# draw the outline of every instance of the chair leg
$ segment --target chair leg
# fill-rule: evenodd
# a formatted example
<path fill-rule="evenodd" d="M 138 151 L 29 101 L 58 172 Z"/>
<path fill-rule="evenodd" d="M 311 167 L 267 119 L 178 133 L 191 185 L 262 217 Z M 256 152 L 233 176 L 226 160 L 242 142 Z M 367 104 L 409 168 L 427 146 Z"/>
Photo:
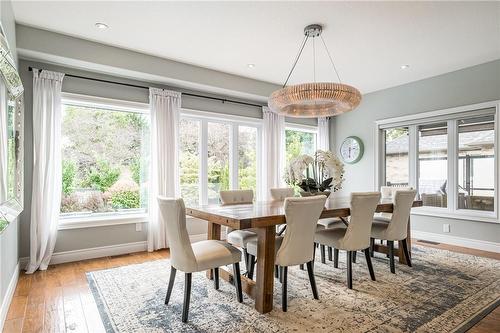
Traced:
<path fill-rule="evenodd" d="M 328 246 L 328 260 L 330 261 L 334 260 L 332 258 L 332 254 L 333 250 L 332 247 Z"/>
<path fill-rule="evenodd" d="M 215 290 L 219 290 L 219 269 L 218 267 L 213 269 L 214 282 L 214 286 Z"/>
<path fill-rule="evenodd" d="M 286 266 L 282 267 L 281 268 L 282 288 L 282 309 L 285 313 L 287 310 L 287 275 L 288 267 Z"/>
<path fill-rule="evenodd" d="M 374 272 L 371 260 L 370 250 L 368 248 L 364 250 L 366 260 L 367 264 L 371 279 L 374 281 L 376 281 Z"/>
<path fill-rule="evenodd" d="M 171 295 L 175 279 L 177 269 L 172 266 L 171 265 L 171 269 L 169 281 L 168 285 L 167 292 L 165 300 L 165 304 L 168 305 Z"/>
<path fill-rule="evenodd" d="M 320 247 L 321 259 L 321 263 L 326 264 L 325 255 L 325 245 L 322 245 L 321 243 Z"/>
<path fill-rule="evenodd" d="M 313 250 L 313 257 L 312 264 L 314 268 L 315 259 L 316 257 L 315 258 L 317 243 L 314 243 Z"/>
<path fill-rule="evenodd" d="M 254 271 L 255 265 L 255 258 L 254 256 L 249 254 L 248 256 L 249 264 L 248 274 L 248 278 L 252 280 L 253 278 Z"/>
<path fill-rule="evenodd" d="M 338 268 L 339 254 L 339 250 L 335 248 L 334 251 L 334 268 Z"/>
<path fill-rule="evenodd" d="M 347 251 L 347 261 L 346 259 L 347 267 L 347 284 L 349 289 L 352 289 L 352 251 Z"/>
<path fill-rule="evenodd" d="M 306 263 L 309 278 L 313 294 L 314 299 L 319 299 L 318 294 L 316 283 L 313 270 L 313 262 L 311 261 Z"/>
<path fill-rule="evenodd" d="M 239 303 L 242 303 L 243 301 L 242 289 L 241 282 L 240 268 L 239 263 L 234 263 L 233 266 L 233 274 L 236 291 L 237 295 L 237 299 Z"/>
<path fill-rule="evenodd" d="M 304 264 L 300 264 L 299 266 L 300 270 L 304 270 Z"/>
<path fill-rule="evenodd" d="M 404 256 L 405 256 L 407 264 L 410 267 L 412 267 L 411 259 L 409 255 L 407 241 L 406 239 L 405 239 L 401 241 L 401 243 L 403 247 Z"/>
<path fill-rule="evenodd" d="M 388 253 L 390 262 L 390 269 L 391 273 L 395 274 L 395 270 L 394 253 L 394 241 L 387 241 L 389 249 Z"/>
<path fill-rule="evenodd" d="M 275 274 L 275 278 L 279 279 L 280 274 L 279 273 L 279 266 L 275 265 L 274 274 Z"/>
<path fill-rule="evenodd" d="M 245 264 L 245 268 L 248 273 L 249 269 L 249 256 L 247 251 L 246 248 L 241 249 L 243 250 L 243 255 Z"/>
<path fill-rule="evenodd" d="M 352 262 L 355 263 L 356 263 L 357 251 L 352 251 Z"/>
<path fill-rule="evenodd" d="M 192 273 L 185 273 L 185 277 L 184 296 L 184 300 L 182 316 L 182 322 L 186 323 L 188 319 L 188 315 L 190 302 L 191 286 L 192 277 Z"/>
<path fill-rule="evenodd" d="M 370 256 L 373 257 L 374 257 L 374 248 L 375 242 L 374 238 L 370 238 Z"/>

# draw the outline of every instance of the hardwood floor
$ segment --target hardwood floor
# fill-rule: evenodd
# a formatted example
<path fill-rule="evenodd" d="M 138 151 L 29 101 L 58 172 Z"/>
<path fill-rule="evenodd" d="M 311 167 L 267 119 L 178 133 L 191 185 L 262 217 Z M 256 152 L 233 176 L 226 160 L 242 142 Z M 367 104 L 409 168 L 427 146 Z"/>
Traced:
<path fill-rule="evenodd" d="M 88 285 L 85 272 L 144 262 L 168 257 L 168 251 L 164 250 L 151 253 L 144 252 L 112 257 L 107 257 L 71 263 L 50 266 L 48 270 L 30 275 L 21 273 L 14 297 L 9 309 L 3 331 L 4 333 L 25 332 L 87 332 L 94 333 L 105 332 L 93 297 Z"/>
<path fill-rule="evenodd" d="M 105 332 L 94 300 L 88 285 L 85 273 L 90 271 L 109 268 L 169 257 L 168 250 L 151 253 L 143 252 L 120 256 L 108 257 L 77 262 L 50 266 L 48 270 L 30 275 L 21 273 L 14 297 L 9 309 L 3 333 L 29 332 L 87 332 L 94 333 Z M 472 333 L 489 333 L 500 332 L 500 306 L 487 316 L 468 332 Z M 416 241 L 417 244 L 487 257 L 500 260 L 500 254 L 457 247 L 443 244 L 433 245 Z"/>

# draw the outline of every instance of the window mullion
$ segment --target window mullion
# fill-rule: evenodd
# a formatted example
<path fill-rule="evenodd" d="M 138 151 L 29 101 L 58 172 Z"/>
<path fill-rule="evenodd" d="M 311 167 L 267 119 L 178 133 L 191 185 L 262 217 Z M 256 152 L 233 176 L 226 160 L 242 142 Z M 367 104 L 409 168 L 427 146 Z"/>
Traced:
<path fill-rule="evenodd" d="M 200 145 L 199 158 L 200 166 L 199 171 L 200 189 L 199 193 L 200 203 L 205 205 L 208 204 L 208 126 L 206 120 L 200 120 L 201 125 L 200 130 Z"/>
<path fill-rule="evenodd" d="M 409 128 L 409 182 L 408 186 L 418 190 L 418 173 L 419 175 L 418 168 L 418 129 L 417 125 L 410 125 Z"/>
<path fill-rule="evenodd" d="M 447 190 L 447 204 L 450 210 L 454 212 L 457 211 L 458 205 L 457 203 L 458 199 L 458 152 L 458 144 L 457 121 L 455 120 L 447 120 L 448 140 L 448 156 L 447 163 L 448 161 Z"/>

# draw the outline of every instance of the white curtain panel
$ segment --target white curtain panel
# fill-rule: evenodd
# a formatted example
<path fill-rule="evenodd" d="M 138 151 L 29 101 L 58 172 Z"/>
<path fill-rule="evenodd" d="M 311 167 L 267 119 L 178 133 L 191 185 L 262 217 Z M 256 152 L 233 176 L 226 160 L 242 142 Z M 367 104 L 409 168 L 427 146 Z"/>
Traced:
<path fill-rule="evenodd" d="M 8 130 L 2 130 L 0 133 L 0 170 L 4 171 L 0 173 L 0 204 L 7 200 L 8 174 L 6 171 L 8 167 Z M 0 129 L 8 129 L 8 121 L 7 90 L 2 80 L 0 78 Z"/>
<path fill-rule="evenodd" d="M 264 200 L 270 200 L 270 196 L 269 189 L 274 188 L 281 187 L 283 183 L 283 177 L 285 153 L 285 144 L 284 140 L 285 136 L 285 121 L 284 116 L 280 116 L 273 112 L 267 107 L 263 107 L 263 138 L 262 142 L 263 170 L 263 182 Z"/>
<path fill-rule="evenodd" d="M 64 74 L 45 70 L 40 72 L 34 68 L 33 73 L 33 147 L 34 155 L 30 234 L 30 260 L 26 270 L 29 274 L 38 270 L 46 270 L 54 250 L 58 227 L 62 185 L 61 162 L 61 120 L 62 116 L 61 95 L 61 90 Z"/>
<path fill-rule="evenodd" d="M 161 217 L 157 201 L 158 195 L 170 197 L 177 197 L 180 193 L 179 189 L 178 172 L 178 144 L 179 124 L 181 101 L 181 94 L 177 92 L 154 88 L 150 88 L 150 117 L 151 121 L 150 154 L 149 219 L 148 234 L 148 251 L 152 251 L 168 247 L 167 243 L 165 222 Z"/>
<path fill-rule="evenodd" d="M 329 118 L 321 117 L 323 118 L 318 118 L 318 141 L 317 145 L 318 149 L 323 150 L 330 150 L 329 133 Z"/>

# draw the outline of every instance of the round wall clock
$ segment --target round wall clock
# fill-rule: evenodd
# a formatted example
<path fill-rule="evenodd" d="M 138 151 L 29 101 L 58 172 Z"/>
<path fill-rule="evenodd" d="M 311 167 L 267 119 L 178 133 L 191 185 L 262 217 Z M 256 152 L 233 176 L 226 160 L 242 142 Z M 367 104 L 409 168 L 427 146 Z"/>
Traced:
<path fill-rule="evenodd" d="M 359 137 L 353 136 L 345 138 L 340 147 L 340 153 L 342 158 L 345 163 L 352 164 L 356 163 L 362 158 L 364 151 L 364 146 L 362 141 Z"/>

